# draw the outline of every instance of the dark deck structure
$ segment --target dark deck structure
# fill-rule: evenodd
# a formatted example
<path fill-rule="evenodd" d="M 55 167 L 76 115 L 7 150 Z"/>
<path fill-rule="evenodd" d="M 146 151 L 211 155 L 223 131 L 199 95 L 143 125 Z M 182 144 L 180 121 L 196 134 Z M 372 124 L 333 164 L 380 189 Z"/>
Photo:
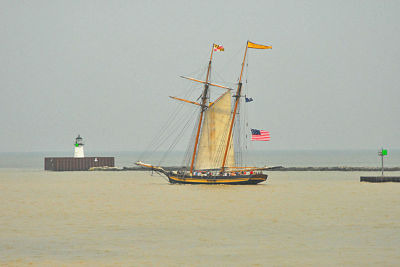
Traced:
<path fill-rule="evenodd" d="M 87 171 L 93 167 L 114 167 L 114 157 L 85 157 L 81 158 L 67 157 L 46 157 L 44 160 L 44 169 L 52 171 Z"/>

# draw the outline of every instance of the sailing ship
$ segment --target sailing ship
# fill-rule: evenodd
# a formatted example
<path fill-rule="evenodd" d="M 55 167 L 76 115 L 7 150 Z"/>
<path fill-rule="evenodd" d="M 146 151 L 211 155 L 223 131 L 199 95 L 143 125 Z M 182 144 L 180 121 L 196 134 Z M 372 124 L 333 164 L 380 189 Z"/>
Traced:
<path fill-rule="evenodd" d="M 247 41 L 239 78 L 235 94 L 231 95 L 232 89 L 228 87 L 210 82 L 210 76 L 212 60 L 214 51 L 223 50 L 222 46 L 213 44 L 207 70 L 206 76 L 204 81 L 193 78 L 182 76 L 180 77 L 204 84 L 203 91 L 199 102 L 187 100 L 182 98 L 172 97 L 171 98 L 189 103 L 194 104 L 200 107 L 200 111 L 194 142 L 193 150 L 190 162 L 190 168 L 176 171 L 171 171 L 167 170 L 161 166 L 156 166 L 137 161 L 136 165 L 151 169 L 166 176 L 170 183 L 191 184 L 229 184 L 233 185 L 244 184 L 257 184 L 267 180 L 268 175 L 263 173 L 269 167 L 243 167 L 237 166 L 235 159 L 235 146 L 233 140 L 233 130 L 236 124 L 237 114 L 242 96 L 242 79 L 248 48 L 259 49 L 271 49 L 271 46 L 261 45 Z M 209 86 L 213 86 L 225 89 L 225 92 L 212 102 L 210 101 L 209 92 Z"/>

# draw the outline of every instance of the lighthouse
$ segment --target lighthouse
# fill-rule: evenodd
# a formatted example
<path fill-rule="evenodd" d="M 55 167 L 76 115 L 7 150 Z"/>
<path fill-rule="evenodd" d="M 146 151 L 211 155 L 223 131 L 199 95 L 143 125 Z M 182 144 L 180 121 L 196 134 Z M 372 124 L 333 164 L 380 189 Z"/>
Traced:
<path fill-rule="evenodd" d="M 78 134 L 78 137 L 75 138 L 75 144 L 74 142 L 75 149 L 74 154 L 74 158 L 84 158 L 84 152 L 83 147 L 84 145 L 82 137 Z"/>
<path fill-rule="evenodd" d="M 106 168 L 115 167 L 115 161 L 114 157 L 85 157 L 83 147 L 84 146 L 83 139 L 79 134 L 75 139 L 74 146 L 74 157 L 44 157 L 44 169 L 51 171 L 84 171 L 95 170 L 91 168 L 98 168 L 102 169 Z"/>

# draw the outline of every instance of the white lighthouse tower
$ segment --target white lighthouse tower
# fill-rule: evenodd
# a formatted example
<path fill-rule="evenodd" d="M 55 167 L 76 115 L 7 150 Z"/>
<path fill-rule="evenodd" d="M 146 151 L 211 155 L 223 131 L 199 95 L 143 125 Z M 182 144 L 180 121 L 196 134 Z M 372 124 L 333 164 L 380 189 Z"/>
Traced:
<path fill-rule="evenodd" d="M 82 137 L 78 134 L 78 136 L 75 140 L 75 145 L 74 143 L 75 149 L 74 154 L 74 158 L 83 158 L 84 156 L 84 152 L 83 147 L 84 145 Z"/>

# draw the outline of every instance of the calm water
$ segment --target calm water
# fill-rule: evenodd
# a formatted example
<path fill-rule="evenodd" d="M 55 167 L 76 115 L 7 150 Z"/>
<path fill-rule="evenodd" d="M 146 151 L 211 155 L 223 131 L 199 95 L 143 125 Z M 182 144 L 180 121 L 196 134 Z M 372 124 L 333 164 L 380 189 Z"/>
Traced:
<path fill-rule="evenodd" d="M 372 184 L 359 182 L 360 173 L 322 172 L 309 172 L 271 173 L 267 184 L 251 186 L 235 186 L 169 185 L 161 176 L 152 176 L 146 172 L 49 172 L 25 169 L 0 169 L 0 265 L 11 266 L 336 266 L 399 266 L 400 228 L 400 184 L 394 183 Z"/>
<path fill-rule="evenodd" d="M 9 266 L 336 266 L 399 266 L 400 228 L 400 183 L 369 184 L 359 182 L 360 175 L 373 175 L 376 173 L 344 172 L 271 172 L 267 183 L 253 186 L 234 186 L 170 185 L 162 177 L 145 172 L 46 172 L 42 170 L 44 153 L 0 154 L 0 265 Z M 261 162 L 266 159 L 274 165 L 295 166 L 379 166 L 378 156 L 362 152 L 294 152 L 260 153 L 252 159 Z M 136 153 L 115 153 L 117 166 L 130 166 L 138 158 Z M 387 159 L 387 165 L 398 166 L 399 155 L 391 153 Z M 49 156 L 69 156 L 65 154 L 45 153 Z M 170 158 L 171 164 L 176 164 L 178 156 Z"/>

